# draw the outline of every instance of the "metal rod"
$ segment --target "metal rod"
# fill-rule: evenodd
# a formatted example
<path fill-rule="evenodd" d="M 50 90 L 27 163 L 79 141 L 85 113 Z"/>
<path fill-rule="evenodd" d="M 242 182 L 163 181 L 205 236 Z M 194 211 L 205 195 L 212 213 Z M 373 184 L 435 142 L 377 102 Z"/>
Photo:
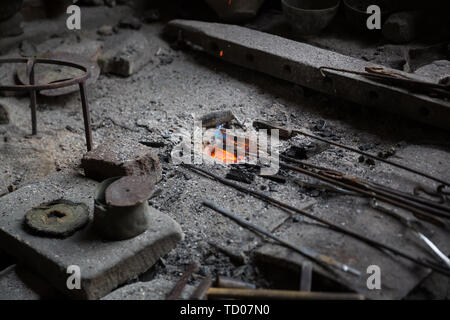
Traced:
<path fill-rule="evenodd" d="M 239 217 L 233 214 L 233 213 L 226 209 L 219 207 L 210 201 L 204 200 L 203 205 L 233 220 L 239 224 L 253 231 L 264 235 L 297 252 L 323 265 L 324 264 L 338 269 L 345 272 L 348 272 L 354 275 L 359 276 L 361 272 L 347 265 L 337 261 L 332 258 L 316 252 L 310 249 L 293 244 L 287 241 L 282 239 L 270 232 Z"/>
<path fill-rule="evenodd" d="M 260 192 L 251 190 L 251 189 L 244 187 L 222 178 L 201 168 L 186 164 L 181 164 L 185 167 L 194 172 L 202 174 L 225 185 L 227 185 L 235 189 L 246 193 L 276 205 L 297 213 L 324 224 L 337 231 L 352 237 L 375 247 L 385 249 L 406 259 L 426 268 L 429 268 L 446 276 L 450 276 L 450 270 L 443 268 L 439 268 L 421 260 L 413 257 L 406 253 L 372 239 L 347 229 L 324 219 L 315 216 L 307 212 L 270 197 Z"/>
<path fill-rule="evenodd" d="M 92 136 L 91 126 L 90 119 L 90 114 L 88 102 L 87 97 L 85 82 L 81 82 L 79 85 L 80 89 L 80 93 L 84 120 L 85 131 L 87 150 L 91 151 L 93 147 Z"/>
<path fill-rule="evenodd" d="M 188 268 L 174 287 L 171 291 L 166 297 L 166 300 L 174 300 L 178 299 L 192 274 L 197 270 L 199 266 L 196 262 L 194 262 L 190 264 Z"/>
<path fill-rule="evenodd" d="M 205 300 L 206 298 L 207 293 L 208 289 L 212 286 L 213 282 L 213 281 L 212 277 L 209 276 L 202 280 L 193 293 L 190 297 L 189 299 L 192 300 Z"/>
<path fill-rule="evenodd" d="M 208 299 L 244 299 L 259 300 L 257 299 L 265 300 L 269 299 L 270 300 L 363 300 L 365 299 L 363 295 L 354 293 L 336 293 L 314 292 L 289 291 L 283 290 L 273 290 L 259 289 L 255 290 L 249 289 L 219 288 L 210 288 L 207 293 Z"/>

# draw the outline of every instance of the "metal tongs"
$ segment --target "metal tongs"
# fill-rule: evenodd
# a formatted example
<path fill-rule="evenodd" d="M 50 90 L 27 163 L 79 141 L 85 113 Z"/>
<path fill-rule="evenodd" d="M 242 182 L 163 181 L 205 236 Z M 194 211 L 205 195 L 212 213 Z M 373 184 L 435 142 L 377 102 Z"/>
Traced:
<path fill-rule="evenodd" d="M 370 206 L 375 209 L 387 214 L 399 221 L 406 227 L 410 229 L 415 235 L 425 243 L 432 253 L 438 257 L 449 269 L 450 267 L 450 260 L 432 241 L 421 232 L 420 233 L 419 228 L 423 228 L 423 225 L 418 220 L 404 217 L 394 211 L 380 205 L 376 199 L 370 199 Z"/>
<path fill-rule="evenodd" d="M 433 83 L 410 77 L 402 73 L 380 67 L 366 67 L 364 72 L 328 67 L 320 67 L 320 71 L 323 76 L 326 77 L 325 70 L 342 72 L 359 75 L 377 81 L 388 84 L 394 85 L 416 92 L 444 98 L 450 98 L 450 83 Z"/>

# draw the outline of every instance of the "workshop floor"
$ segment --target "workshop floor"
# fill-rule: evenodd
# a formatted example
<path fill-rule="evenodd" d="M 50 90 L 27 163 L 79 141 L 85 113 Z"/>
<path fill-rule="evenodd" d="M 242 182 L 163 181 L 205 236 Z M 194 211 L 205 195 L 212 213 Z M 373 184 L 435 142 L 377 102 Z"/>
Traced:
<path fill-rule="evenodd" d="M 101 75 L 97 82 L 88 88 L 95 146 L 122 137 L 138 141 L 162 141 L 166 146 L 155 150 L 160 156 L 163 167 L 163 180 L 157 187 L 163 190 L 160 196 L 152 200 L 152 205 L 181 224 L 186 239 L 140 280 L 147 281 L 155 277 L 174 281 L 193 259 L 202 265 L 198 275 L 219 274 L 228 275 L 266 287 L 284 287 L 283 279 L 272 279 L 257 262 L 254 254 L 268 242 L 201 206 L 202 199 L 209 199 L 262 226 L 274 230 L 281 236 L 287 235 L 298 224 L 310 225 L 310 220 L 290 218 L 286 212 L 258 200 L 225 187 L 170 163 L 170 150 L 178 142 L 176 134 L 180 129 L 191 130 L 194 117 L 214 111 L 229 109 L 248 126 L 257 118 L 296 128 L 313 128 L 325 124 L 335 140 L 354 147 L 366 146 L 373 155 L 394 148 L 397 152 L 390 160 L 402 162 L 443 179 L 450 180 L 450 134 L 385 113 L 340 101 L 265 75 L 224 63 L 195 50 L 175 51 L 161 38 L 162 24 L 143 25 L 140 31 L 150 41 L 153 57 L 151 62 L 135 74 L 127 78 L 107 75 Z M 79 95 L 73 94 L 65 97 L 53 98 L 38 97 L 38 120 L 39 139 L 25 137 L 30 131 L 29 97 L 1 97 L 0 102 L 9 109 L 10 125 L 0 125 L 0 179 L 11 191 L 60 170 L 75 169 L 81 171 L 80 162 L 85 150 L 84 132 Z M 402 235 L 406 231 L 369 208 L 364 200 L 325 192 L 311 193 L 291 183 L 281 185 L 257 176 L 251 187 L 257 190 L 263 190 L 275 198 L 285 200 L 298 207 L 310 207 L 311 212 L 355 229 L 380 240 L 408 242 L 410 252 L 420 252 L 411 239 L 404 239 Z M 419 182 L 423 184 L 428 182 L 377 162 L 373 166 L 360 162 L 358 155 L 332 147 L 309 159 L 313 163 L 322 165 L 409 191 Z M 366 261 L 377 265 L 376 257 L 388 255 L 355 244 L 355 240 L 334 236 L 335 244 L 320 244 L 328 239 L 314 239 L 314 235 L 325 237 L 333 232 L 316 226 L 317 231 L 304 233 L 311 237 L 306 243 L 331 250 L 341 246 L 347 248 L 347 261 L 357 260 L 369 253 L 375 258 Z M 81 47 L 90 40 L 98 39 L 96 32 L 101 23 L 84 28 L 77 38 L 73 35 L 59 35 L 41 43 L 37 47 L 59 47 L 61 43 Z M 448 298 L 448 281 L 433 280 L 435 284 L 432 288 L 417 291 L 410 297 Z M 386 283 L 387 293 L 378 297 L 404 297 L 421 281 L 408 279 L 404 290 L 396 291 L 397 284 Z M 238 264 L 216 249 L 212 243 L 248 257 Z M 438 240 L 446 252 L 450 252 L 449 234 L 437 234 Z M 300 136 L 283 143 L 284 148 L 307 141 Z M 385 265 L 395 267 L 399 260 L 382 258 Z M 219 166 L 211 170 L 221 174 L 227 173 L 227 168 Z M 14 48 L 6 56 L 19 55 L 19 48 Z M 284 281 L 297 275 L 294 271 L 284 276 Z M 389 276 L 389 281 L 399 281 Z M 387 230 L 393 234 L 386 237 Z"/>

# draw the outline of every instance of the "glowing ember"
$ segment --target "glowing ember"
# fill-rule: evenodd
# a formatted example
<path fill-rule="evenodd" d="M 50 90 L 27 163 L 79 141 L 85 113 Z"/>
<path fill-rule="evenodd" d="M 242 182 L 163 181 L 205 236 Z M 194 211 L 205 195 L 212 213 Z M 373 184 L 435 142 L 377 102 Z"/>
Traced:
<path fill-rule="evenodd" d="M 211 157 L 212 157 L 221 161 L 225 163 L 237 163 L 238 161 L 237 157 L 232 153 L 222 149 L 216 148 L 215 147 L 211 153 Z"/>

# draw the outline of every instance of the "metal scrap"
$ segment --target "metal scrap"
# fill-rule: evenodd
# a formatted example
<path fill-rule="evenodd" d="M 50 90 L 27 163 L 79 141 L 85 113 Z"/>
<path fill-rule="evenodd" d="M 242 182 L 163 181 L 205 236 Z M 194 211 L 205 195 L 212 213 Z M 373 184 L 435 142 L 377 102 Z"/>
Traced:
<path fill-rule="evenodd" d="M 166 300 L 174 300 L 178 299 L 190 278 L 193 273 L 199 268 L 199 266 L 195 261 L 188 266 L 188 268 L 182 276 L 177 283 L 166 297 Z"/>

